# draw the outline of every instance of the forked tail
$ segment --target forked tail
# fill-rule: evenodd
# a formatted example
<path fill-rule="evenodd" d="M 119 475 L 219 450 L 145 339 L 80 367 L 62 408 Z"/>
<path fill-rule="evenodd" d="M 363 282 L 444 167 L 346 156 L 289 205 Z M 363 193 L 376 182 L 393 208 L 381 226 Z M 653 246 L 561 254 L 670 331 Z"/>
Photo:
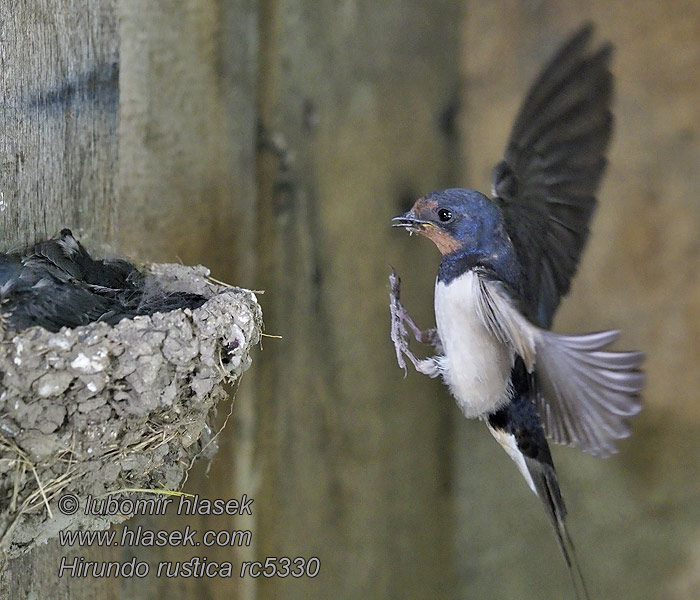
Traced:
<path fill-rule="evenodd" d="M 590 598 L 577 557 L 574 545 L 565 522 L 566 510 L 553 466 L 526 457 L 525 461 L 536 491 L 544 506 L 548 517 L 554 529 L 557 541 L 569 571 L 576 594 L 577 600 L 590 600 Z"/>
<path fill-rule="evenodd" d="M 528 374 L 522 359 L 518 358 L 511 373 L 512 389 L 512 398 L 510 403 L 496 412 L 488 416 L 486 422 L 490 431 L 514 461 L 533 492 L 541 499 L 548 517 L 553 526 L 557 540 L 571 577 L 575 591 L 578 600 L 591 600 L 578 562 L 574 546 L 565 523 L 566 509 L 560 490 L 549 447 L 534 400 L 535 384 L 532 376 Z"/>

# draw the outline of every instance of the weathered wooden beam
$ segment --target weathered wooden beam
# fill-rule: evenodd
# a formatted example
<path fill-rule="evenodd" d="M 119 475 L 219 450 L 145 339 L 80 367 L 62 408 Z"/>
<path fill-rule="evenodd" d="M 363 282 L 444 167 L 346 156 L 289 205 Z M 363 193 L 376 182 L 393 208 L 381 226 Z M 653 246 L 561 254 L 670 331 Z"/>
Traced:
<path fill-rule="evenodd" d="M 112 241 L 116 206 L 115 179 L 117 149 L 118 87 L 119 68 L 115 5 L 112 0 L 41 0 L 31 3 L 0 3 L 0 74 L 2 89 L 0 104 L 0 226 L 3 250 L 53 235 L 64 227 L 69 227 L 100 243 Z M 93 560 L 109 560 L 117 554 L 113 548 L 61 548 L 55 540 L 8 564 L 0 574 L 0 598 L 6 600 L 28 596 L 62 599 L 81 597 L 115 598 L 119 582 L 107 580 L 57 578 L 60 558 L 86 555 Z"/>
<path fill-rule="evenodd" d="M 3 3 L 0 8 L 0 74 L 2 89 L 0 125 L 0 228 L 3 233 L 2 248 L 55 235 L 63 226 L 84 231 L 99 242 L 109 241 L 113 233 L 116 202 L 114 186 L 117 149 L 118 89 L 119 67 L 115 4 L 112 0 L 86 1 L 41 0 L 30 3 Z"/>
<path fill-rule="evenodd" d="M 121 250 L 154 260 L 182 260 L 185 264 L 202 263 L 211 268 L 215 277 L 241 286 L 254 287 L 256 216 L 255 160 L 257 135 L 256 98 L 258 47 L 258 1 L 192 0 L 185 2 L 123 0 L 119 5 L 121 52 L 119 147 L 120 205 L 117 236 Z M 250 376 L 254 377 L 254 368 L 236 392 L 235 407 L 227 427 L 218 438 L 220 449 L 211 464 L 201 463 L 191 471 L 185 490 L 207 498 L 239 498 L 244 492 L 258 500 L 252 481 L 255 471 L 251 441 L 255 413 Z M 146 582 L 134 578 L 121 581 L 124 597 L 139 599 L 162 597 L 218 597 L 251 598 L 253 579 L 149 577 Z M 136 518 L 130 525 L 155 529 L 185 529 L 186 525 L 199 531 L 241 528 L 253 531 L 253 545 L 259 538 L 256 526 L 257 510 L 250 519 L 200 515 L 177 515 L 171 510 L 166 517 Z M 185 561 L 196 555 L 215 561 L 231 561 L 236 567 L 254 548 L 168 547 L 122 549 L 123 561 L 135 555 L 155 566 L 162 561 Z M 232 407 L 228 405 L 218 408 L 221 424 Z"/>
<path fill-rule="evenodd" d="M 257 380 L 259 490 L 258 556 L 320 557 L 322 570 L 316 579 L 272 579 L 260 582 L 260 597 L 391 598 L 447 596 L 451 591 L 449 503 L 449 405 L 432 384 L 412 374 L 404 381 L 393 356 L 389 333 L 387 277 L 391 260 L 401 273 L 416 274 L 410 285 L 425 294 L 409 296 L 429 324 L 433 271 L 436 255 L 392 231 L 388 219 L 405 209 L 405 202 L 449 182 L 453 147 L 449 120 L 457 87 L 457 7 L 451 2 L 426 3 L 409 0 L 339 5 L 300 0 L 264 2 L 261 20 L 260 113 L 262 132 L 259 172 L 259 287 L 265 288 L 264 307 L 268 331 L 284 338 L 266 342 Z"/>
<path fill-rule="evenodd" d="M 133 598 L 237 593 L 239 597 L 431 597 L 451 594 L 450 459 L 450 417 L 456 410 L 434 384 L 412 375 L 404 382 L 389 343 L 386 277 L 390 260 L 401 273 L 416 273 L 412 283 L 406 282 L 405 300 L 429 324 L 433 256 L 389 229 L 389 218 L 405 208 L 405 203 L 426 191 L 453 183 L 458 7 L 443 0 L 432 6 L 413 0 L 333 7 L 305 1 L 235 2 L 123 2 L 86 7 L 55 1 L 36 19 L 36 6 L 5 18 L 18 32 L 38 27 L 37 39 L 50 38 L 49 31 L 74 31 L 72 41 L 43 41 L 28 73 L 54 73 L 45 103 L 58 103 L 56 135 L 44 141 L 48 119 L 37 115 L 19 118 L 2 143 L 42 134 L 34 148 L 45 153 L 23 185 L 35 194 L 28 205 L 8 204 L 5 227 L 10 244 L 49 234 L 66 225 L 83 230 L 97 241 L 114 241 L 121 252 L 140 259 L 198 261 L 212 267 L 216 276 L 267 290 L 262 299 L 270 332 L 284 337 L 266 342 L 252 403 L 250 392 L 237 400 L 235 429 L 219 440 L 234 460 L 215 460 L 208 479 L 201 468 L 192 474 L 187 490 L 209 497 L 233 497 L 246 491 L 255 497 L 254 547 L 246 551 L 249 560 L 282 555 L 320 557 L 322 570 L 316 579 L 267 581 L 204 579 L 63 580 L 57 586 L 54 571 L 60 548 L 51 548 L 11 571 L 8 598 L 34 591 L 39 597 L 116 597 L 116 589 Z M 66 50 L 55 56 L 55 49 L 105 43 L 109 38 L 114 57 L 105 61 L 95 49 L 78 54 L 111 66 L 112 113 L 98 97 L 104 78 L 88 77 L 94 121 L 73 123 L 77 85 L 63 89 Z M 166 527 L 224 528 L 230 520 L 170 516 Z M 149 560 L 184 560 L 192 549 L 136 550 L 132 553 Z M 7 174 L 23 175 L 22 155 L 9 147 Z M 44 184 L 38 169 L 48 164 L 53 174 L 69 163 L 57 185 Z M 157 529 L 165 526 L 160 516 L 131 523 Z M 200 553 L 212 557 L 241 557 L 223 548 Z M 254 171 L 257 121 L 261 122 L 260 158 Z M 16 176 L 6 188 L 21 198 Z M 18 65 L 32 52 L 10 57 Z M 74 12 L 75 22 L 56 26 Z"/>
<path fill-rule="evenodd" d="M 255 203 L 254 169 L 255 135 L 256 3 L 193 2 L 174 8 L 167 4 L 125 2 L 50 2 L 1 7 L 4 109 L 2 142 L 5 154 L 0 201 L 5 248 L 51 234 L 67 225 L 98 245 L 110 241 L 119 252 L 141 260 L 177 260 L 208 265 L 219 278 L 244 284 L 252 280 Z M 79 548 L 70 552 L 54 543 L 12 563 L 0 577 L 0 597 L 14 598 L 28 594 L 54 598 L 115 597 L 121 587 L 132 597 L 152 597 L 159 581 L 126 580 L 56 579 L 58 562 L 62 554 L 96 560 L 120 559 L 130 553 L 130 549 Z M 234 472 L 231 460 L 217 461 L 208 480 L 202 468 L 192 474 L 191 487 L 206 497 L 232 497 L 238 490 L 234 477 L 246 477 L 244 455 L 235 461 L 243 466 Z M 133 551 L 149 561 L 184 554 Z M 188 518 L 188 524 L 207 529 L 207 519 Z M 245 411 L 238 411 L 239 429 L 246 430 Z M 239 394 L 239 405 L 250 405 L 250 394 Z M 183 593 L 182 579 L 170 582 L 178 593 Z M 150 523 L 155 530 L 165 526 L 156 517 Z M 232 455 L 230 438 L 219 439 Z M 193 581 L 193 590 L 210 581 Z"/>

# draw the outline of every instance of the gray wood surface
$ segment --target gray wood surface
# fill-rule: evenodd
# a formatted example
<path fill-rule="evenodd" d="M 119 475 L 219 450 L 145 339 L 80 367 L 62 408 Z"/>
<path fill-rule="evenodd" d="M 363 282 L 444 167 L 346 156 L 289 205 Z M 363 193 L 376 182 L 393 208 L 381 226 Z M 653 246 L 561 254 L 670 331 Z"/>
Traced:
<path fill-rule="evenodd" d="M 167 1 L 142 2 L 131 0 L 120 3 L 120 28 L 122 69 L 119 138 L 120 205 L 118 235 L 121 249 L 152 260 L 177 261 L 206 264 L 216 278 L 250 288 L 255 288 L 257 210 L 256 185 L 256 89 L 258 62 L 258 3 L 250 0 L 232 2 L 191 0 L 176 5 Z M 219 441 L 220 451 L 211 464 L 199 464 L 192 470 L 185 489 L 206 498 L 238 498 L 246 492 L 258 501 L 253 484 L 254 471 L 251 437 L 256 414 L 250 389 L 255 372 L 247 372 L 235 401 L 235 411 Z M 238 578 L 158 578 L 150 576 L 145 580 L 122 580 L 122 597 L 136 600 L 157 597 L 186 598 L 253 598 L 255 580 Z M 244 528 L 253 531 L 253 544 L 259 540 L 256 510 L 250 522 L 219 516 L 179 516 L 170 511 L 167 517 L 134 518 L 129 525 L 160 529 L 184 529 L 187 525 L 199 531 Z M 213 561 L 231 561 L 237 568 L 251 548 L 163 548 L 123 548 L 122 559 L 135 555 L 155 566 L 161 561 L 182 562 L 197 554 Z M 231 407 L 227 404 L 218 410 L 221 423 Z M 261 356 L 255 352 L 254 364 Z"/>
<path fill-rule="evenodd" d="M 114 2 L 110 0 L 39 0 L 32 2 L 0 2 L 0 47 L 2 98 L 0 106 L 0 227 L 3 233 L 2 246 L 8 248 L 54 234 L 64 226 L 88 233 L 99 241 L 110 241 L 114 231 L 116 206 L 115 183 L 119 97 L 119 46 Z"/>
<path fill-rule="evenodd" d="M 255 75 L 257 52 L 256 8 L 253 2 L 221 3 L 190 2 L 176 9 L 168 3 L 57 1 L 16 6 L 0 4 L 2 20 L 3 97 L 3 163 L 0 208 L 5 249 L 53 234 L 66 225 L 99 248 L 104 244 L 134 259 L 207 264 L 220 279 L 252 286 L 255 187 Z M 160 581 L 71 579 L 55 577 L 61 555 L 85 556 L 87 560 L 123 560 L 131 557 L 130 550 L 83 548 L 69 551 L 52 542 L 11 563 L 0 577 L 0 598 L 82 598 L 153 597 Z M 190 486 L 208 497 L 233 497 L 232 462 L 222 459 L 211 470 L 221 479 L 204 477 L 204 465 L 192 474 Z M 207 586 L 211 580 L 195 580 L 189 590 L 180 579 L 172 585 L 178 594 L 197 594 L 197 586 Z M 222 439 L 222 454 L 233 455 L 231 437 Z M 191 526 L 206 528 L 206 519 L 189 519 Z M 133 553 L 150 560 L 149 554 L 138 549 Z M 239 394 L 239 403 L 245 407 L 245 393 Z M 152 520 L 154 530 L 167 526 Z"/>
<path fill-rule="evenodd" d="M 0 2 L 0 75 L 2 83 L 2 99 L 0 103 L 0 227 L 3 249 L 15 248 L 28 242 L 54 235 L 63 227 L 69 227 L 84 237 L 106 243 L 113 240 L 116 205 L 117 128 L 119 101 L 119 67 L 115 4 L 112 0 L 41 0 L 30 3 Z M 74 558 L 87 555 L 93 560 L 111 560 L 116 554 L 113 549 L 64 549 L 54 541 L 11 563 L 0 575 L 0 598 L 10 600 L 27 597 L 63 599 L 81 597 L 116 598 L 117 582 L 108 580 L 57 578 L 60 557 Z"/>
<path fill-rule="evenodd" d="M 254 546 L 232 556 L 259 560 L 269 556 L 319 556 L 323 568 L 315 580 L 168 580 L 124 582 L 127 597 L 146 598 L 153 594 L 255 597 L 354 597 L 377 594 L 386 597 L 446 592 L 449 530 L 443 516 L 448 511 L 449 429 L 439 403 L 430 401 L 429 383 L 415 378 L 411 383 L 429 400 L 412 403 L 397 413 L 395 384 L 405 386 L 386 340 L 386 265 L 367 260 L 396 237 L 387 224 L 405 197 L 447 182 L 455 140 L 441 129 L 441 116 L 455 96 L 458 72 L 448 56 L 458 40 L 454 9 L 432 15 L 416 2 L 397 2 L 393 8 L 366 6 L 333 24 L 335 12 L 309 5 L 272 3 L 261 6 L 258 79 L 245 69 L 255 61 L 240 45 L 255 25 L 255 12 L 247 22 L 232 16 L 226 63 L 235 65 L 226 106 L 216 93 L 190 95 L 192 89 L 203 90 L 215 59 L 196 44 L 220 22 L 184 9 L 176 13 L 126 11 L 121 37 L 144 42 L 146 48 L 132 48 L 138 80 L 127 82 L 128 60 L 123 49 L 121 140 L 153 127 L 165 135 L 151 154 L 139 143 L 133 159 L 120 152 L 121 169 L 132 174 L 136 193 L 123 194 L 137 209 L 119 213 L 128 248 L 149 243 L 157 255 L 163 239 L 169 239 L 186 262 L 215 252 L 207 264 L 231 265 L 227 249 L 215 232 L 193 240 L 192 220 L 210 220 L 220 228 L 225 217 L 243 264 L 238 279 L 255 270 L 268 331 L 284 338 L 265 340 L 250 389 L 237 398 L 235 427 L 207 478 L 199 470 L 188 482 L 187 490 L 225 498 L 248 490 L 256 499 L 253 521 Z M 236 128 L 222 147 L 241 153 L 244 166 L 252 152 L 234 148 L 261 124 L 255 191 L 245 187 L 256 173 L 248 166 L 231 175 L 232 209 L 217 216 L 196 213 L 196 202 L 208 202 L 202 169 L 210 171 L 223 159 L 220 135 L 229 118 Z M 399 40 L 385 40 L 381 34 L 399 12 L 409 25 Z M 415 260 L 427 266 L 431 256 L 414 248 L 406 255 L 396 252 L 398 268 Z M 144 53 L 169 60 L 170 69 L 153 67 L 147 76 L 139 62 Z M 147 555 L 176 561 L 191 556 L 191 550 L 169 549 Z M 424 58 L 425 41 L 442 34 L 445 44 Z M 183 103 L 177 110 L 160 102 L 165 90 Z M 145 104 L 132 122 L 125 123 L 126 109 L 140 102 Z M 231 559 L 231 551 L 221 549 L 205 553 L 213 560 Z M 223 527 L 222 519 L 197 519 L 200 528 Z M 147 240 L 138 232 L 144 221 L 159 234 Z M 169 30 L 181 27 L 176 57 Z M 169 527 L 194 522 L 172 515 Z M 258 101 L 255 115 L 245 99 Z M 121 177 L 122 192 L 130 183 Z M 418 39 L 424 46 L 410 50 Z M 408 64 L 423 61 L 417 70 Z"/>
<path fill-rule="evenodd" d="M 449 465 L 449 425 L 445 415 L 450 406 L 431 392 L 433 383 L 412 374 L 404 381 L 388 342 L 387 281 L 390 261 L 410 279 L 409 289 L 431 290 L 436 255 L 432 249 L 409 241 L 391 229 L 389 219 L 405 209 L 406 200 L 448 183 L 453 148 L 440 120 L 457 91 L 458 8 L 453 2 L 402 1 L 334 4 L 300 1 L 268 3 L 261 17 L 260 114 L 266 143 L 260 156 L 258 253 L 268 331 L 284 338 L 264 343 L 257 381 L 260 488 L 259 556 L 319 556 L 323 568 L 314 580 L 271 579 L 260 583 L 262 597 L 307 598 L 437 598 L 450 594 Z M 428 323 L 429 301 L 418 315 Z"/>

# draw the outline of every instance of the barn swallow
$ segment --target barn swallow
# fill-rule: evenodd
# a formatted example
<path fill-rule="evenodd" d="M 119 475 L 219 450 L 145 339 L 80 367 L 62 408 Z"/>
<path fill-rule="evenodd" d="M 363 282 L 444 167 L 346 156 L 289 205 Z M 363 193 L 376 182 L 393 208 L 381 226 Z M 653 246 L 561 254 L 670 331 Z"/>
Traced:
<path fill-rule="evenodd" d="M 133 264 L 121 259 L 94 259 L 68 229 L 63 229 L 58 237 L 40 242 L 20 252 L 0 254 L 0 324 L 17 332 L 36 325 L 57 333 L 63 327 L 75 327 L 97 321 L 115 324 L 122 319 L 182 308 L 196 308 L 205 302 L 205 298 L 196 294 L 163 290 L 155 281 L 140 272 Z"/>
<path fill-rule="evenodd" d="M 550 331 L 553 317 L 562 297 L 567 294 L 588 235 L 612 129 L 611 111 L 612 77 L 609 68 L 612 47 L 607 43 L 591 50 L 592 25 L 583 26 L 562 46 L 532 86 L 515 121 L 504 156 L 492 173 L 492 198 L 472 189 L 457 188 L 433 192 L 417 200 L 410 211 L 393 219 L 393 225 L 422 235 L 433 241 L 442 255 L 433 298 L 437 328 L 421 332 L 400 302 L 400 281 L 393 269 L 390 277 L 392 325 L 391 334 L 400 367 L 406 368 L 404 356 L 411 361 L 418 372 L 443 379 L 466 418 L 480 418 L 516 464 L 532 491 L 541 499 L 572 578 L 577 597 L 589 597 L 565 522 L 566 512 L 547 440 L 578 447 L 594 455 L 606 456 L 616 451 L 615 441 L 630 435 L 626 419 L 638 413 L 643 382 L 641 352 L 616 352 L 604 349 L 619 337 L 618 330 L 578 335 L 563 335 Z M 420 359 L 408 347 L 408 328 L 418 341 L 433 346 L 437 354 Z"/>

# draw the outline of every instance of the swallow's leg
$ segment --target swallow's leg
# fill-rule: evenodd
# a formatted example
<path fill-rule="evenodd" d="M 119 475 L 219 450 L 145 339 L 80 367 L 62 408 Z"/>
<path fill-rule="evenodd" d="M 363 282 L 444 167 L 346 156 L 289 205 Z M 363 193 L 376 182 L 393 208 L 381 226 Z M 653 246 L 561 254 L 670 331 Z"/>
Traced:
<path fill-rule="evenodd" d="M 440 338 L 436 328 L 431 328 L 424 331 L 419 328 L 400 301 L 397 295 L 396 300 L 396 316 L 403 322 L 408 325 L 412 332 L 415 339 L 422 344 L 429 345 L 436 349 L 437 352 L 442 352 L 442 347 Z"/>
<path fill-rule="evenodd" d="M 438 357 L 430 357 L 423 359 L 419 359 L 410 351 L 408 343 L 408 332 L 404 324 L 408 324 L 412 331 L 417 341 L 433 345 L 440 352 L 441 346 L 437 331 L 433 329 L 424 332 L 420 330 L 400 302 L 400 280 L 393 269 L 390 275 L 390 301 L 391 323 L 391 338 L 395 346 L 397 361 L 400 367 L 407 371 L 404 356 L 409 359 L 417 371 L 432 377 L 437 377 L 440 373 Z"/>
<path fill-rule="evenodd" d="M 399 356 L 399 352 L 402 352 L 412 363 L 416 371 L 432 378 L 438 377 L 441 373 L 438 356 L 434 356 L 421 359 L 416 358 L 407 347 L 400 350 L 397 347 L 397 357 Z M 406 377 L 406 369 L 405 364 L 402 358 L 400 358 L 399 363 L 404 369 Z"/>
<path fill-rule="evenodd" d="M 437 328 L 431 328 L 424 331 L 419 328 L 400 301 L 400 280 L 393 268 L 389 278 L 390 282 L 390 306 L 392 317 L 392 323 L 397 320 L 408 325 L 417 341 L 423 344 L 430 345 L 441 355 L 443 351 L 441 342 Z M 404 333 L 406 328 L 402 328 Z"/>
<path fill-rule="evenodd" d="M 443 349 L 437 328 L 430 328 L 425 331 L 422 331 L 418 329 L 413 321 L 408 317 L 409 321 L 408 322 L 409 326 L 412 330 L 417 341 L 424 344 L 432 346 L 438 353 L 442 354 Z"/>

